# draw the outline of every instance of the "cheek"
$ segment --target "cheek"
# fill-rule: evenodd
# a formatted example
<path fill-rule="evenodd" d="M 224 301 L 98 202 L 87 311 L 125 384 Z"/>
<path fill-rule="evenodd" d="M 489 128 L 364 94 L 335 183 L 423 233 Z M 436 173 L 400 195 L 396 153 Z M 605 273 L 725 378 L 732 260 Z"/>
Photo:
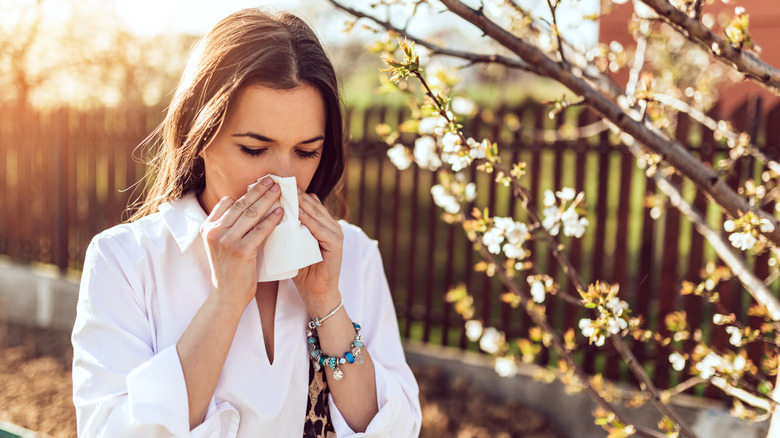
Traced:
<path fill-rule="evenodd" d="M 299 167 L 299 169 L 295 173 L 296 181 L 300 189 L 305 192 L 309 185 L 318 167 L 321 160 L 319 158 L 316 160 L 307 160 L 305 164 Z"/>

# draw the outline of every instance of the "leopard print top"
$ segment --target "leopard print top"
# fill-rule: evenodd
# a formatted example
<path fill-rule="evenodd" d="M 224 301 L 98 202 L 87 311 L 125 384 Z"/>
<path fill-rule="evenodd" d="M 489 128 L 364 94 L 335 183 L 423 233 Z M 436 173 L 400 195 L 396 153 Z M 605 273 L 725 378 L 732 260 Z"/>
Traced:
<path fill-rule="evenodd" d="M 309 363 L 309 388 L 305 422 L 303 434 L 303 438 L 337 438 L 332 424 L 329 410 L 328 397 L 329 391 L 324 368 L 316 372 L 311 361 Z"/>

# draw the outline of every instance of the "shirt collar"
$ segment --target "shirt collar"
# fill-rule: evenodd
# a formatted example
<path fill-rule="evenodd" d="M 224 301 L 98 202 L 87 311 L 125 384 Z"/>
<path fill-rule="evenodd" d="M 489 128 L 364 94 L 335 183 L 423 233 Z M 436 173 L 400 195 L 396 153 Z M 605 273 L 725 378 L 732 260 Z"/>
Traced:
<path fill-rule="evenodd" d="M 161 205 L 158 209 L 171 233 L 183 253 L 188 248 L 200 234 L 201 228 L 207 217 L 205 212 L 198 201 L 194 193 L 190 193 L 178 199 Z"/>

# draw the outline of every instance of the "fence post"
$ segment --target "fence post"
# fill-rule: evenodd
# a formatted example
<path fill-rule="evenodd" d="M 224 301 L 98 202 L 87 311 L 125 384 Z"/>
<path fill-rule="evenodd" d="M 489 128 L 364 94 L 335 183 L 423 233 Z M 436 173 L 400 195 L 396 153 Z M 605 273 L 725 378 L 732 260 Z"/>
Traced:
<path fill-rule="evenodd" d="M 58 220 L 54 220 L 54 242 L 52 242 L 52 259 L 63 274 L 68 270 L 68 252 L 69 240 L 68 231 L 70 226 L 69 221 L 70 215 L 68 210 L 71 203 L 68 184 L 69 180 L 69 171 L 68 167 L 69 155 L 68 107 L 60 107 L 52 116 L 52 127 L 54 143 L 54 172 L 58 196 L 56 196 L 56 210 Z"/>

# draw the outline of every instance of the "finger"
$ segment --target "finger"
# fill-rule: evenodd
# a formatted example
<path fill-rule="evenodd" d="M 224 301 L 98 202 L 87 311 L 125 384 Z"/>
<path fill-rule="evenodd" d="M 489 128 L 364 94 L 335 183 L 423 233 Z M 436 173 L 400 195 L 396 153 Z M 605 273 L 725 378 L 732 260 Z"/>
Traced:
<path fill-rule="evenodd" d="M 318 241 L 323 248 L 327 250 L 331 250 L 338 246 L 342 239 L 341 234 L 341 230 L 335 230 L 331 227 L 327 226 L 322 222 L 313 217 L 304 211 L 300 210 L 299 213 L 299 218 L 301 222 L 312 234 Z"/>
<path fill-rule="evenodd" d="M 278 191 L 278 187 L 271 178 L 265 178 L 237 200 L 233 204 L 224 215 L 221 224 L 227 227 L 231 227 L 241 216 L 246 209 L 254 204 L 259 199 L 275 186 Z"/>
<path fill-rule="evenodd" d="M 231 197 L 225 196 L 218 202 L 207 217 L 206 222 L 214 222 L 223 216 L 230 206 L 235 202 Z"/>
<path fill-rule="evenodd" d="M 274 184 L 271 188 L 266 191 L 263 195 L 252 204 L 247 206 L 241 213 L 234 223 L 226 233 L 227 238 L 241 239 L 246 233 L 264 219 L 268 212 L 272 210 L 274 206 L 279 200 L 281 196 L 281 192 L 278 185 Z"/>
<path fill-rule="evenodd" d="M 245 248 L 258 248 L 265 240 L 271 232 L 282 219 L 283 215 L 283 209 L 280 207 L 276 207 L 272 212 L 259 222 L 249 229 L 241 241 L 241 245 L 245 246 Z"/>
<path fill-rule="evenodd" d="M 304 212 L 333 231 L 336 232 L 340 231 L 341 227 L 338 222 L 332 217 L 327 209 L 321 204 L 317 198 L 303 193 L 299 198 L 299 206 Z"/>

